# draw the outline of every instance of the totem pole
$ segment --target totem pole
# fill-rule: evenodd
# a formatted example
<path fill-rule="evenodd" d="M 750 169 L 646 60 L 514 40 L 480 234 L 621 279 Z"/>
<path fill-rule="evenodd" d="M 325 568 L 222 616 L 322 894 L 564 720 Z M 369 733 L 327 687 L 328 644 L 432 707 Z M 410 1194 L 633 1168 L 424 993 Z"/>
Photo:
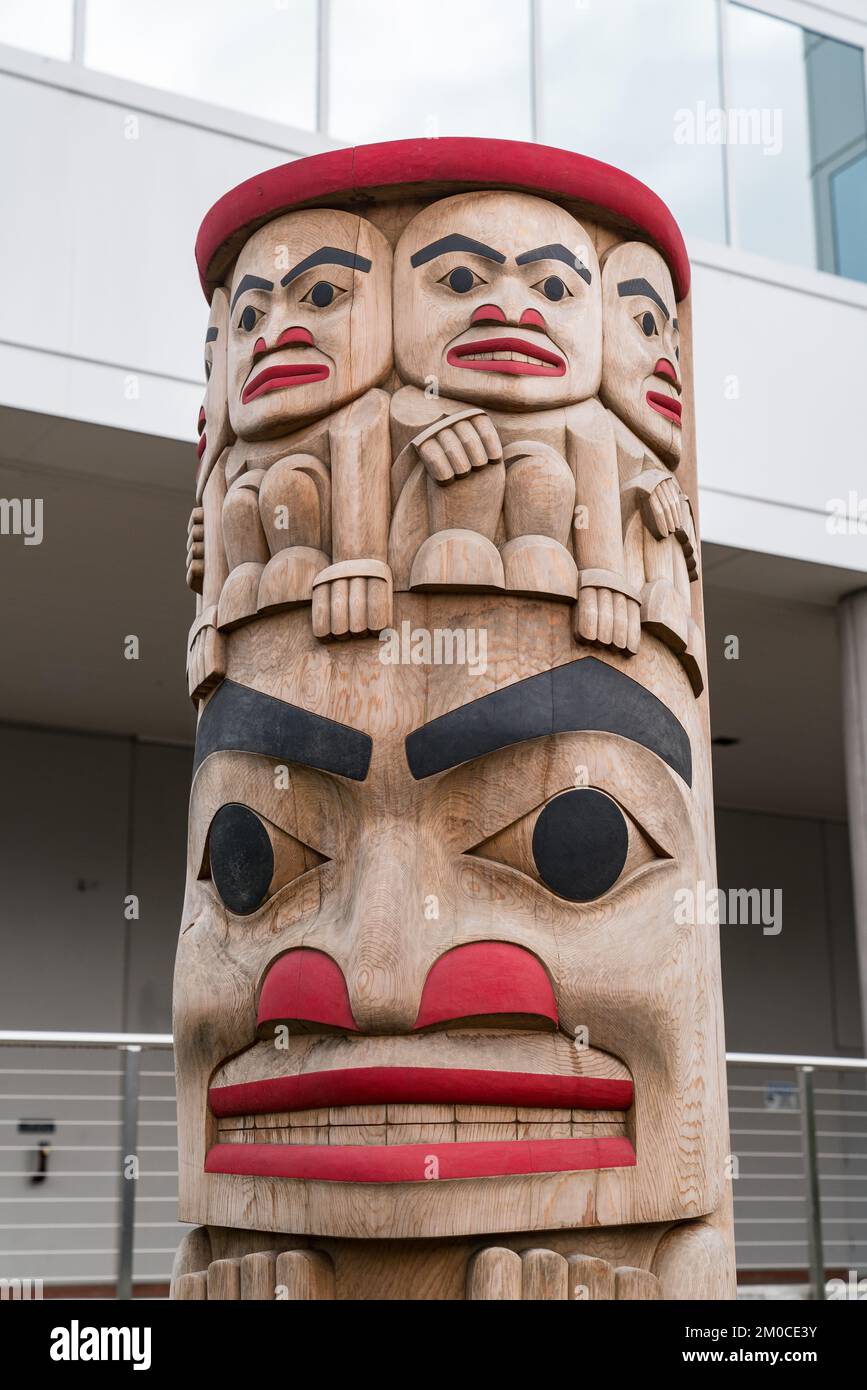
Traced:
<path fill-rule="evenodd" d="M 680 233 L 663 203 L 630 176 L 579 155 L 514 142 L 440 139 L 341 150 L 281 166 L 234 189 L 207 214 L 196 246 L 201 282 L 211 306 L 187 579 L 200 597 L 188 651 L 189 690 L 198 710 L 184 903 L 174 986 L 181 1220 L 192 1224 L 175 1258 L 174 1299 L 715 1299 L 735 1296 L 718 937 L 688 906 L 715 874 L 692 407 L 689 265 Z"/>

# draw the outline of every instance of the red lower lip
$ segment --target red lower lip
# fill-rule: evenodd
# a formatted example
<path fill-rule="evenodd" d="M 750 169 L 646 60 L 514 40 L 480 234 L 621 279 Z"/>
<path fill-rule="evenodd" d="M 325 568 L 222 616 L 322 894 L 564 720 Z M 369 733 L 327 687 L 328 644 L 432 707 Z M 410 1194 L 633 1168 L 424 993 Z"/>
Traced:
<path fill-rule="evenodd" d="M 328 1146 L 253 1144 L 217 1144 L 209 1150 L 204 1168 L 207 1173 L 359 1183 L 419 1182 L 431 1177 L 431 1158 L 437 1161 L 436 1177 L 440 1180 L 582 1171 L 635 1166 L 636 1158 L 631 1142 L 625 1138 L 576 1139 L 379 1146 Z"/>
<path fill-rule="evenodd" d="M 282 1112 L 358 1104 L 407 1103 L 451 1103 L 554 1108 L 582 1108 L 600 1110 L 627 1110 L 633 1101 L 632 1081 L 599 1078 L 447 1068 L 371 1067 L 318 1072 L 210 1088 L 209 1099 L 212 1113 L 218 1117 Z"/>
<path fill-rule="evenodd" d="M 330 374 L 330 368 L 324 364 L 299 364 L 273 366 L 262 371 L 247 384 L 242 393 L 242 402 L 246 404 L 268 392 L 302 386 L 325 380 Z"/>
<path fill-rule="evenodd" d="M 524 340 L 509 338 L 499 338 L 463 344 L 450 350 L 447 355 L 447 361 L 451 364 L 464 369 L 513 375 L 552 376 L 565 376 L 566 364 L 562 358 L 537 345 Z M 535 358 L 533 362 L 520 362 L 499 360 L 469 361 L 464 359 L 481 352 L 511 351 Z"/>
<path fill-rule="evenodd" d="M 647 393 L 646 398 L 649 405 L 658 413 L 679 426 L 682 426 L 682 406 L 681 402 L 665 394 L 652 391 Z"/>
<path fill-rule="evenodd" d="M 203 433 L 200 437 L 197 446 L 197 458 L 201 459 L 205 451 L 207 443 L 207 439 L 206 434 Z"/>

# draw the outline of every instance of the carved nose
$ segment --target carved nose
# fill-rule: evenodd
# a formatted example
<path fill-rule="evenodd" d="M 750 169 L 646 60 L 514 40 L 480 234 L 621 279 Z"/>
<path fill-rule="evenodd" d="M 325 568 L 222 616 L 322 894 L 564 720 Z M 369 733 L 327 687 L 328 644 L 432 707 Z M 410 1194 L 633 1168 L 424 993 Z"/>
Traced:
<path fill-rule="evenodd" d="M 424 974 L 425 932 L 431 927 L 426 918 L 426 880 L 430 882 L 430 865 L 425 869 L 419 862 L 419 843 L 416 831 L 391 824 L 388 828 L 368 836 L 359 848 L 346 931 L 348 952 L 344 965 L 353 1015 L 361 1032 L 394 1034 L 410 1032 L 416 1019 L 421 981 Z"/>

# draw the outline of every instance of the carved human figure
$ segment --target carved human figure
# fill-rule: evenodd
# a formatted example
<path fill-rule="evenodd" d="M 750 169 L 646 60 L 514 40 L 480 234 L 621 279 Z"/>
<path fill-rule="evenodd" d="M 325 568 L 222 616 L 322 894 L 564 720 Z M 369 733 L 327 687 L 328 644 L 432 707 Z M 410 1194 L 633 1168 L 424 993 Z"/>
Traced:
<path fill-rule="evenodd" d="M 639 642 L 638 601 L 625 579 L 619 505 L 615 505 L 617 462 L 609 421 L 597 398 L 602 368 L 601 293 L 598 259 L 589 233 L 569 212 L 548 200 L 520 193 L 492 191 L 459 195 L 433 203 L 411 220 L 395 250 L 395 362 L 404 387 L 392 401 L 393 485 L 392 564 L 409 588 L 474 586 L 576 600 L 576 632 L 586 640 L 635 651 Z"/>
<path fill-rule="evenodd" d="M 190 696 L 196 700 L 209 692 L 224 674 L 224 645 L 217 626 L 218 603 L 227 572 L 221 525 L 222 508 L 226 490 L 224 453 L 233 440 L 228 411 L 227 376 L 228 297 L 224 289 L 217 287 L 212 297 L 204 347 L 205 392 L 197 423 L 198 432 L 195 504 L 188 527 L 187 583 L 198 594 L 196 617 L 190 632 L 188 650 L 188 683 Z"/>
<path fill-rule="evenodd" d="M 358 635 L 386 627 L 390 619 L 391 579 L 387 564 L 389 447 L 387 394 L 377 388 L 391 370 L 391 248 L 380 232 L 364 219 L 337 209 L 293 211 L 268 223 L 252 235 L 239 253 L 231 279 L 228 366 L 229 417 L 238 441 L 229 458 L 223 524 L 230 574 L 220 605 L 220 627 L 226 630 L 258 611 L 273 611 L 313 599 L 313 624 L 319 637 Z"/>
<path fill-rule="evenodd" d="M 601 397 L 614 419 L 621 484 L 628 576 L 642 595 L 642 623 L 677 652 L 699 694 L 702 687 L 704 656 L 700 630 L 692 615 L 691 584 L 698 578 L 697 547 L 690 504 L 674 477 L 681 457 L 683 421 L 683 385 L 680 361 L 680 328 L 671 274 L 660 252 L 643 242 L 628 242 L 615 246 L 605 258 L 602 277 L 604 346 Z"/>

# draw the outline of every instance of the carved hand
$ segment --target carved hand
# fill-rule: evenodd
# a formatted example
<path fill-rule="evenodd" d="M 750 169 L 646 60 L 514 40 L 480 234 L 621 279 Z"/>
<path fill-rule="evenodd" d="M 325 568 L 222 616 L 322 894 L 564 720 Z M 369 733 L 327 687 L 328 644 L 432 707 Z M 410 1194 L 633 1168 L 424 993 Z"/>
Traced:
<path fill-rule="evenodd" d="M 661 1297 L 659 1281 L 654 1275 L 641 1269 L 626 1266 L 616 1267 L 604 1260 L 575 1253 L 564 1255 L 552 1250 L 537 1248 L 516 1252 L 507 1248 L 489 1247 L 475 1255 L 469 1266 L 466 1293 L 467 1300 L 554 1301 L 657 1300 Z"/>
<path fill-rule="evenodd" d="M 659 483 L 642 498 L 642 513 L 645 524 L 657 540 L 661 540 L 680 531 L 683 525 L 681 511 L 681 493 L 678 485 L 674 478 L 667 474 L 662 474 Z"/>
<path fill-rule="evenodd" d="M 324 640 L 377 634 L 392 624 L 392 572 L 382 560 L 346 560 L 333 565 L 322 571 L 314 581 L 312 597 L 312 621 L 314 636 Z"/>
<path fill-rule="evenodd" d="M 503 453 L 498 434 L 490 418 L 482 411 L 466 411 L 446 417 L 424 431 L 412 441 L 431 478 L 440 483 L 447 483 L 491 462 L 502 462 Z"/>
<path fill-rule="evenodd" d="M 258 1251 L 246 1255 L 212 1261 L 205 1270 L 181 1274 L 172 1281 L 171 1300 L 244 1301 L 286 1301 L 331 1300 L 335 1299 L 335 1282 L 333 1265 L 329 1257 L 322 1252 L 300 1249 L 285 1251 Z"/>
<path fill-rule="evenodd" d="M 187 563 L 186 580 L 188 587 L 196 593 L 201 593 L 203 588 L 205 560 L 204 549 L 204 510 L 202 506 L 193 507 L 188 525 Z"/>
<path fill-rule="evenodd" d="M 637 599 L 616 589 L 601 585 L 597 586 L 585 586 L 579 590 L 575 614 L 575 633 L 579 640 L 609 646 L 635 654 L 639 650 L 640 638 L 640 604 Z"/>

